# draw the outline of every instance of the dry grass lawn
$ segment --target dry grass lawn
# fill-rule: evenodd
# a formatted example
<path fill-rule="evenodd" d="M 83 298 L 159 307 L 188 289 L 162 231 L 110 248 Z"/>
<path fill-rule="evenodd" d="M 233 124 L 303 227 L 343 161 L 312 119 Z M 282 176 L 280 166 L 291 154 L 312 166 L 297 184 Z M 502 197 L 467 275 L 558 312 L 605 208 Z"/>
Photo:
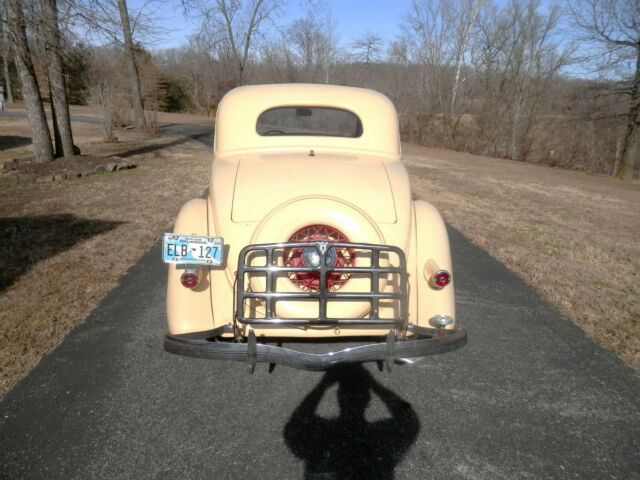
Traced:
<path fill-rule="evenodd" d="M 413 190 L 420 197 L 436 205 L 448 222 L 530 284 L 545 298 L 596 341 L 612 349 L 629 365 L 640 371 L 640 183 L 623 183 L 613 179 L 534 165 L 404 144 L 403 158 L 411 176 Z"/>
<path fill-rule="evenodd" d="M 121 275 L 171 226 L 181 205 L 207 186 L 212 152 L 201 144 L 170 135 L 149 136 L 132 132 L 117 132 L 121 143 L 105 144 L 101 141 L 103 133 L 99 125 L 73 124 L 75 139 L 84 154 L 119 154 L 144 147 L 156 147 L 152 152 L 126 157 L 138 165 L 135 169 L 50 183 L 21 182 L 0 177 L 0 254 L 13 269 L 3 283 L 13 283 L 0 289 L 0 395 L 7 391 L 33 367 L 75 326 L 83 322 L 87 315 L 116 284 Z M 0 137 L 9 131 L 15 136 L 29 135 L 26 120 L 0 120 Z M 0 146 L 0 153 L 6 156 L 16 153 Z M 36 251 L 25 251 L 29 244 L 37 246 Z"/>
<path fill-rule="evenodd" d="M 118 280 L 173 222 L 180 206 L 207 186 L 211 152 L 201 144 L 169 135 L 147 136 L 130 132 L 119 132 L 120 144 L 104 144 L 99 125 L 74 124 L 74 135 L 84 154 L 116 155 L 148 146 L 149 151 L 126 158 L 139 166 L 135 169 L 50 183 L 30 183 L 0 177 L 0 258 L 15 260 L 12 268 L 5 268 L 5 288 L 0 281 L 0 396 L 18 381 L 75 326 L 80 324 Z M 597 341 L 618 353 L 630 365 L 640 371 L 640 208 L 640 184 L 622 183 L 611 179 L 531 165 L 404 144 L 404 156 L 416 195 L 437 205 L 448 222 L 515 272 Z M 0 137 L 11 136 L 15 144 L 0 145 L 0 161 L 30 154 L 30 147 L 14 137 L 29 137 L 26 120 L 0 118 Z M 210 120 L 200 117 L 174 115 L 159 119 L 165 121 L 208 124 Z M 91 114 L 90 110 L 75 109 L 74 114 Z M 29 250 L 20 247 L 32 244 L 39 248 Z"/>

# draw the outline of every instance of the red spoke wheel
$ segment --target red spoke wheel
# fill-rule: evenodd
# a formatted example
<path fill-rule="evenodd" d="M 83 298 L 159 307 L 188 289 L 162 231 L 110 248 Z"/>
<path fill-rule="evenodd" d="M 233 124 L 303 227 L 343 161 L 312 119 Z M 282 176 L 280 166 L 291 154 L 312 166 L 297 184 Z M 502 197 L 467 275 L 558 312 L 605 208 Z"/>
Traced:
<path fill-rule="evenodd" d="M 308 242 L 315 241 L 338 242 L 349 242 L 348 238 L 340 231 L 330 226 L 317 224 L 304 227 L 293 234 L 288 241 L 293 242 Z M 290 272 L 287 277 L 301 290 L 314 292 L 319 290 L 320 280 L 320 274 L 315 272 Z M 335 256 L 327 254 L 325 259 L 334 258 L 333 264 L 327 266 L 340 268 L 354 266 L 355 258 L 355 253 L 353 249 L 345 248 L 335 248 Z M 305 260 L 305 253 L 303 248 L 292 248 L 284 250 L 284 266 L 297 267 L 316 267 L 320 265 L 306 265 Z M 326 278 L 326 288 L 330 291 L 335 291 L 342 287 L 350 278 L 350 274 L 339 272 L 328 272 Z"/>

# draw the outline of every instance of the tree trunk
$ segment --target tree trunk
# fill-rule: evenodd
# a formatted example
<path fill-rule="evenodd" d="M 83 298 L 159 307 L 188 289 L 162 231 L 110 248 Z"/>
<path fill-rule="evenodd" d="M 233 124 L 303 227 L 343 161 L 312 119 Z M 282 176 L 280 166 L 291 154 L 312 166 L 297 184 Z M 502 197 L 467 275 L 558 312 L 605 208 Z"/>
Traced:
<path fill-rule="evenodd" d="M 54 157 L 56 158 L 63 157 L 64 155 L 62 147 L 62 143 L 60 131 L 58 125 L 55 102 L 54 104 L 53 100 L 50 105 L 51 107 L 51 111 L 53 130 Z M 49 83 L 49 93 L 50 99 L 52 96 L 51 90 L 51 86 Z"/>
<path fill-rule="evenodd" d="M 128 12 L 125 0 L 118 0 L 118 6 L 123 30 L 124 40 L 125 56 L 128 70 L 131 93 L 131 99 L 135 118 L 134 122 L 136 128 L 143 128 L 146 126 L 145 121 L 140 82 L 135 58 L 133 41 Z"/>
<path fill-rule="evenodd" d="M 511 139 L 510 148 L 510 155 L 512 160 L 516 161 L 520 160 L 519 155 L 518 141 L 519 139 L 518 131 L 520 124 L 520 104 L 518 100 L 514 103 L 516 103 L 512 119 Z"/>
<path fill-rule="evenodd" d="M 455 72 L 452 90 L 450 108 L 450 113 L 454 114 L 458 87 L 459 86 L 461 70 L 465 52 L 466 52 L 470 37 L 472 28 L 476 21 L 479 11 L 481 2 L 478 0 L 474 0 L 469 6 L 470 11 L 467 18 L 460 18 L 460 21 L 465 23 L 462 27 L 462 33 L 458 47 L 456 57 Z"/>
<path fill-rule="evenodd" d="M 42 163 L 53 160 L 53 152 L 50 134 L 47 124 L 44 110 L 40 95 L 27 40 L 22 7 L 18 0 L 6 0 L 5 4 L 7 9 L 7 20 L 11 45 L 15 56 L 15 62 L 22 84 L 22 93 L 26 108 L 34 150 L 36 163 Z"/>
<path fill-rule="evenodd" d="M 631 104 L 627 118 L 627 122 L 624 139 L 620 168 L 616 176 L 620 179 L 638 179 L 640 175 L 640 155 L 639 134 L 637 126 L 640 124 L 640 44 L 636 46 L 636 68 L 631 91 Z"/>
<path fill-rule="evenodd" d="M 9 104 L 14 102 L 14 101 L 11 83 L 9 73 L 9 40 L 7 30 L 3 28 L 3 22 L 0 18 L 0 37 L 2 40 L 3 47 L 2 51 L 3 71 L 4 80 L 6 87 L 6 98 Z"/>
<path fill-rule="evenodd" d="M 616 177 L 620 169 L 622 157 L 622 152 L 623 138 L 618 137 L 616 144 L 616 150 L 614 163 L 609 176 Z"/>
<path fill-rule="evenodd" d="M 640 177 L 640 133 L 637 128 L 635 128 L 629 140 L 623 156 L 620 168 L 617 174 L 617 178 L 624 180 L 638 180 Z"/>
<path fill-rule="evenodd" d="M 65 82 L 63 72 L 63 66 L 61 54 L 60 35 L 58 25 L 56 0 L 41 0 L 45 46 L 45 50 L 47 54 L 47 66 L 50 89 L 50 95 L 52 103 L 52 113 L 55 117 L 55 121 L 60 144 L 62 148 L 62 156 L 74 156 L 74 149 Z M 61 155 L 56 144 L 56 157 Z"/>

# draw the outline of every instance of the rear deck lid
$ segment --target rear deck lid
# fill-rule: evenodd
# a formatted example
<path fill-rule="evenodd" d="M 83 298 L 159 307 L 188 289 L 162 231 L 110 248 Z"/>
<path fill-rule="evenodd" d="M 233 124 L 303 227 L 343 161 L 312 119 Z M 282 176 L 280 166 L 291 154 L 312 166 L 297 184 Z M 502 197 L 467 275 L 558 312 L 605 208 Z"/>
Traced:
<path fill-rule="evenodd" d="M 312 156 L 305 154 L 266 154 L 240 160 L 235 182 L 232 215 L 233 222 L 261 221 L 272 209 L 292 199 L 310 196 L 326 196 L 341 199 L 358 207 L 379 223 L 395 223 L 396 215 L 393 196 L 388 177 L 382 162 L 354 155 L 346 155 L 319 153 Z"/>

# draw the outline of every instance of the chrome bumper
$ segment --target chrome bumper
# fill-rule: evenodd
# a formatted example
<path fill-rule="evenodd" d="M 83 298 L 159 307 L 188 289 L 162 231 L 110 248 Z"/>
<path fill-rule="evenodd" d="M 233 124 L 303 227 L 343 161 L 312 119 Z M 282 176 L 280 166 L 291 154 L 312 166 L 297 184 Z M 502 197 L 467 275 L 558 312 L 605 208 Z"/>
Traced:
<path fill-rule="evenodd" d="M 257 363 L 277 364 L 309 371 L 320 371 L 343 365 L 376 361 L 385 363 L 389 370 L 395 361 L 404 358 L 413 358 L 448 352 L 463 347 L 467 341 L 467 333 L 465 329 L 455 329 L 451 330 L 424 328 L 409 324 L 408 331 L 417 335 L 416 339 L 396 339 L 394 329 L 390 330 L 385 340 L 377 343 L 356 346 L 338 351 L 324 354 L 313 354 L 273 345 L 258 343 L 252 330 L 245 342 L 221 341 L 211 341 L 204 338 L 211 338 L 211 332 L 202 332 L 203 339 L 192 333 L 185 335 L 166 335 L 164 345 L 165 350 L 172 353 L 196 358 L 200 358 L 246 362 L 250 364 L 252 373 Z"/>

